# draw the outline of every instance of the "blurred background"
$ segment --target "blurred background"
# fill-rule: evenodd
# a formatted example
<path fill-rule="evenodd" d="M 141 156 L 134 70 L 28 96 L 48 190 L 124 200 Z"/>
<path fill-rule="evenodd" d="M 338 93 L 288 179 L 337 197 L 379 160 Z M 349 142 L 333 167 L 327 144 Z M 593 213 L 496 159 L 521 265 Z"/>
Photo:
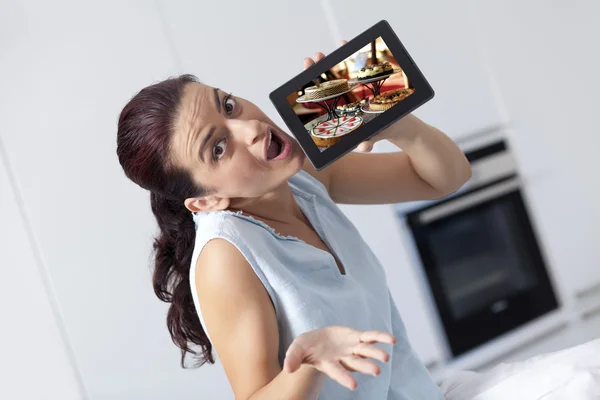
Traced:
<path fill-rule="evenodd" d="M 458 193 L 440 203 L 342 207 L 383 262 L 393 296 L 403 316 L 414 348 L 437 379 L 456 368 L 482 370 L 499 362 L 515 360 L 577 344 L 600 336 L 600 237 L 599 84 L 600 58 L 598 51 L 600 2 L 592 0 L 418 1 L 242 1 L 208 2 L 186 0 L 150 1 L 0 0 L 0 265 L 4 283 L 0 295 L 0 399 L 234 399 L 220 364 L 185 370 L 179 367 L 179 351 L 171 342 L 165 324 L 166 305 L 155 299 L 150 282 L 150 250 L 155 227 L 148 194 L 125 179 L 116 157 L 116 121 L 121 108 L 134 93 L 149 84 L 179 73 L 193 73 L 206 83 L 255 102 L 281 127 L 286 127 L 268 100 L 269 92 L 301 71 L 303 58 L 320 51 L 330 53 L 342 39 L 350 39 L 383 18 L 388 20 L 434 89 L 437 96 L 414 114 L 446 132 L 462 146 L 475 167 L 472 180 Z M 375 151 L 397 150 L 381 142 Z"/>

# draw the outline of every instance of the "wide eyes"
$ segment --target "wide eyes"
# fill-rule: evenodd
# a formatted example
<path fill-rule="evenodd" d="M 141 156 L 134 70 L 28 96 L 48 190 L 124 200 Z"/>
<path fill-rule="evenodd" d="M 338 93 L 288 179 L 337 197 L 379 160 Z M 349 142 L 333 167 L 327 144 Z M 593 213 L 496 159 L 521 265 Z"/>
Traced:
<path fill-rule="evenodd" d="M 225 153 L 226 149 L 226 139 L 222 139 L 215 142 L 213 149 L 213 159 L 214 161 L 218 161 Z"/>

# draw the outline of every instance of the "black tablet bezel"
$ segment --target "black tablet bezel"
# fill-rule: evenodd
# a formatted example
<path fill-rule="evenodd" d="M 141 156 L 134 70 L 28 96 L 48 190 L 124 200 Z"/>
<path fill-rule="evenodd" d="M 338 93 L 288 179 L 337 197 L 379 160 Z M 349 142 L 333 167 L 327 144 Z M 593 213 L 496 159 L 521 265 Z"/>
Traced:
<path fill-rule="evenodd" d="M 316 170 L 321 170 L 339 158 L 399 119 L 410 113 L 434 97 L 435 93 L 387 21 L 382 20 L 334 51 L 317 63 L 302 72 L 270 93 L 269 98 L 300 145 Z M 287 96 L 344 60 L 379 37 L 382 38 L 394 57 L 406 74 L 415 92 L 404 100 L 364 125 L 354 133 L 349 135 L 324 151 L 320 151 L 287 100 Z"/>

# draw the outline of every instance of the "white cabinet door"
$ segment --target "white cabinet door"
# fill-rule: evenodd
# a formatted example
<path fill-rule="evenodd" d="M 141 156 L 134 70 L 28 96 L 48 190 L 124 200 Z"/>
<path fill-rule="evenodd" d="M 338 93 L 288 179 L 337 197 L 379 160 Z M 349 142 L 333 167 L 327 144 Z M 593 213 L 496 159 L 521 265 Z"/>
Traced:
<path fill-rule="evenodd" d="M 436 96 L 414 114 L 439 128 L 455 139 L 468 134 L 502 123 L 504 116 L 500 115 L 492 87 L 492 83 L 479 52 L 476 27 L 472 22 L 469 0 L 426 2 L 428 1 L 382 1 L 373 3 L 357 0 L 330 0 L 322 2 L 326 5 L 326 14 L 332 16 L 336 24 L 333 28 L 339 38 L 349 40 L 380 20 L 384 19 L 388 21 L 436 92 Z"/>
<path fill-rule="evenodd" d="M 317 3 L 290 1 L 272 1 L 265 3 L 249 1 L 220 1 L 203 2 L 191 0 L 172 1 L 160 0 L 160 4 L 166 18 L 166 23 L 180 63 L 181 72 L 194 74 L 205 83 L 242 97 L 256 104 L 281 128 L 287 128 L 269 100 L 269 93 L 302 71 L 304 57 L 310 57 L 317 51 L 328 52 L 335 47 L 326 19 Z"/>
<path fill-rule="evenodd" d="M 0 388 L 0 398 L 9 399 L 25 399 L 38 400 L 51 398 L 55 399 L 76 400 L 81 399 L 83 394 L 76 378 L 76 371 L 71 363 L 49 299 L 39 267 L 19 210 L 5 166 L 6 161 L 0 152 L 0 267 L 4 282 L 0 295 L 0 314 L 3 320 L 0 332 L 0 374 L 2 378 Z"/>
<path fill-rule="evenodd" d="M 152 235 L 156 232 L 147 194 L 125 178 L 116 157 L 116 124 L 121 107 L 142 87 L 173 74 L 177 70 L 154 2 L 138 1 L 116 1 L 80 2 L 75 0 L 35 1 L 15 1 L 4 2 L 0 19 L 2 58 L 0 65 L 0 131 L 32 222 L 32 227 L 56 290 L 66 326 L 91 400 L 160 399 L 232 398 L 225 376 L 218 368 L 207 366 L 198 371 L 182 370 L 179 365 L 179 352 L 170 339 L 165 322 L 165 307 L 153 294 L 149 268 Z M 33 364 L 45 361 L 35 357 Z"/>
<path fill-rule="evenodd" d="M 528 181 L 527 190 L 532 210 L 559 285 L 573 294 L 597 287 L 600 283 L 600 184 L 598 177 L 600 166 L 597 154 L 600 143 L 600 136 L 597 121 L 598 117 L 600 82 L 596 77 L 600 62 L 597 52 L 589 51 L 597 46 L 600 29 L 596 18 L 600 10 L 600 2 L 578 2 L 577 7 L 569 3 L 543 5 L 539 2 L 525 2 L 514 0 L 501 2 L 475 2 L 489 61 L 495 71 L 508 111 L 515 121 L 510 139 L 522 173 Z M 568 87 L 568 96 L 562 100 L 557 99 L 557 91 Z"/>

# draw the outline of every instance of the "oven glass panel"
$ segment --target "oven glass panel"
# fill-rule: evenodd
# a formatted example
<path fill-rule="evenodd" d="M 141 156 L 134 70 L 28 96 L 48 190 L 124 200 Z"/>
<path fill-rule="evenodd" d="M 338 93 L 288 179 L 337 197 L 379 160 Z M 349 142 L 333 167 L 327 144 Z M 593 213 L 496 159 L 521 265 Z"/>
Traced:
<path fill-rule="evenodd" d="M 523 234 L 524 230 L 520 223 L 519 213 L 509 195 L 500 199 L 430 223 L 427 229 L 426 239 L 435 270 L 452 315 L 456 321 L 478 312 L 484 308 L 488 308 L 497 301 L 496 307 L 502 307 L 502 299 L 529 290 L 538 284 L 527 239 Z"/>

